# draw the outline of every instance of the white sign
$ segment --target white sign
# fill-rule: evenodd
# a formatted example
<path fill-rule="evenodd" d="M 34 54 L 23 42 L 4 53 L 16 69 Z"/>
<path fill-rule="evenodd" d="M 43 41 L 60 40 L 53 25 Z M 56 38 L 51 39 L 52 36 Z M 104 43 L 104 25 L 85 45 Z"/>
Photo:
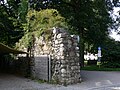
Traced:
<path fill-rule="evenodd" d="M 101 47 L 98 47 L 98 50 L 101 50 Z"/>
<path fill-rule="evenodd" d="M 101 57 L 101 47 L 98 47 L 98 57 Z"/>
<path fill-rule="evenodd" d="M 98 57 L 101 57 L 101 50 L 99 50 L 98 53 Z"/>

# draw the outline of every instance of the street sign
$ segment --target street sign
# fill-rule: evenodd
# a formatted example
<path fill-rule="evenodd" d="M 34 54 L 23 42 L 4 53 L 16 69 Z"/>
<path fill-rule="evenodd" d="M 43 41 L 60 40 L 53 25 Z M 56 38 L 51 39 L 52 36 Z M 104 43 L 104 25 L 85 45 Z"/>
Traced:
<path fill-rule="evenodd" d="M 101 57 L 101 47 L 98 47 L 98 57 Z"/>
<path fill-rule="evenodd" d="M 98 50 L 101 50 L 101 47 L 98 47 Z"/>

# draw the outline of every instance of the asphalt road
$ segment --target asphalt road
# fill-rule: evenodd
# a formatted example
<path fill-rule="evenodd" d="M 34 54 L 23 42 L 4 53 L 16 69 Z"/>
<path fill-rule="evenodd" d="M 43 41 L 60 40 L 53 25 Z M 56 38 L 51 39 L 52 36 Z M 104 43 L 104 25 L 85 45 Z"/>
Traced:
<path fill-rule="evenodd" d="M 120 72 L 112 72 L 114 71 L 110 72 L 96 71 L 81 71 L 82 81 L 82 82 L 77 84 L 71 85 L 70 85 L 66 87 L 59 85 L 54 85 L 45 83 L 41 83 L 41 84 L 30 79 L 24 78 L 25 77 L 20 77 L 8 74 L 4 74 L 0 73 L 0 90 L 120 90 Z"/>

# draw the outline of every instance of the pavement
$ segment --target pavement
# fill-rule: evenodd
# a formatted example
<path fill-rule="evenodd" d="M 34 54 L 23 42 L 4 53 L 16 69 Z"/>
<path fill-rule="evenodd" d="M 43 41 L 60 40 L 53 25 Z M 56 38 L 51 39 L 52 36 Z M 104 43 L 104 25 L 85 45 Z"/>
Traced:
<path fill-rule="evenodd" d="M 45 83 L 39 83 L 33 80 L 22 77 L 9 74 L 6 74 L 0 73 L 0 90 L 120 90 L 120 72 L 116 72 L 110 71 L 112 72 L 105 71 L 107 72 L 101 71 L 81 71 L 82 81 L 82 82 L 77 84 L 69 85 L 67 87 L 60 85 L 56 85 Z"/>

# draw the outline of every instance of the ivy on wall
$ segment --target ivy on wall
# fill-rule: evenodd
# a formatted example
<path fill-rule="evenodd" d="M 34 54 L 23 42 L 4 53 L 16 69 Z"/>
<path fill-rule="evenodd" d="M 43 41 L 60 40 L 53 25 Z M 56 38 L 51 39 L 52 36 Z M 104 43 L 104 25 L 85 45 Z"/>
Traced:
<path fill-rule="evenodd" d="M 59 27 L 68 29 L 68 26 L 66 22 L 65 23 L 65 18 L 60 15 L 57 10 L 53 9 L 46 9 L 44 10 L 37 11 L 33 10 L 29 10 L 27 14 L 27 18 L 26 16 L 27 23 L 23 24 L 25 34 L 24 35 L 19 41 L 16 45 L 16 48 L 19 49 L 27 48 L 31 48 L 35 39 L 35 37 L 36 37 L 40 38 L 38 37 L 43 36 L 45 37 L 45 41 L 48 41 L 52 34 L 51 33 L 51 28 L 55 27 Z"/>

